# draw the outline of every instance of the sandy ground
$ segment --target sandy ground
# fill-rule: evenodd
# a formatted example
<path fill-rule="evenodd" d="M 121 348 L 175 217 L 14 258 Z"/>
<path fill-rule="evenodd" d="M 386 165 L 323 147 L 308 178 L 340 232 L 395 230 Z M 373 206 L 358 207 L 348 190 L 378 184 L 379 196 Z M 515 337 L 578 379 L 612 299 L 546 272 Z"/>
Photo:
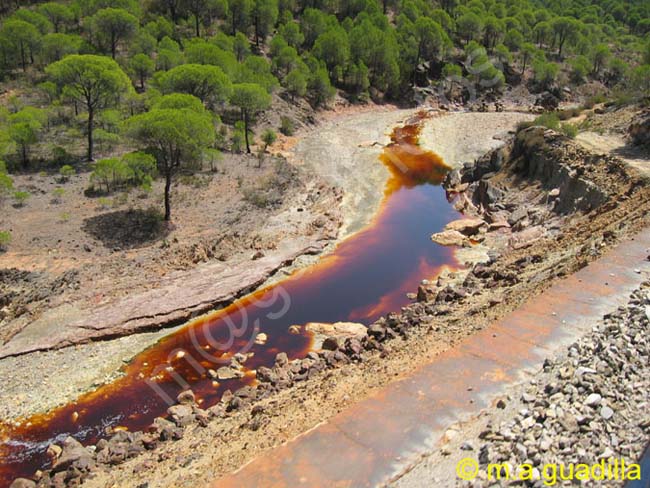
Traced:
<path fill-rule="evenodd" d="M 389 142 L 392 128 L 414 113 L 414 110 L 395 110 L 395 111 L 336 116 L 333 120 L 321 124 L 319 128 L 300 140 L 295 147 L 293 161 L 304 166 L 307 171 L 312 172 L 344 190 L 344 198 L 342 205 L 344 222 L 340 232 L 340 238 L 344 238 L 366 226 L 376 213 L 383 198 L 382 188 L 389 174 L 387 169 L 379 162 L 378 158 L 385 144 Z"/>
<path fill-rule="evenodd" d="M 439 154 L 447 164 L 454 168 L 462 166 L 466 162 L 470 163 L 487 152 L 503 145 L 503 141 L 513 134 L 514 129 L 519 122 L 531 120 L 535 117 L 527 113 L 513 112 L 504 112 L 470 113 L 443 114 L 426 121 L 420 136 L 420 145 Z"/>
<path fill-rule="evenodd" d="M 631 166 L 650 176 L 650 155 L 637 148 L 630 146 L 622 135 L 614 133 L 600 133 L 589 131 L 579 132 L 575 140 L 587 149 L 596 153 L 608 154 L 619 157 Z"/>

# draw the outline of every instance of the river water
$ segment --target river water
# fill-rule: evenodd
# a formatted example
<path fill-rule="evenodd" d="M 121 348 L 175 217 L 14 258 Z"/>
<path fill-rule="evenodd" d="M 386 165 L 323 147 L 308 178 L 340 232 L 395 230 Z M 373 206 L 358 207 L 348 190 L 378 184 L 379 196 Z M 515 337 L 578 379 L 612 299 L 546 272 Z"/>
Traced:
<path fill-rule="evenodd" d="M 461 217 L 450 204 L 440 184 L 449 169 L 436 154 L 420 149 L 417 144 L 420 119 L 393 131 L 392 144 L 386 147 L 377 164 L 385 164 L 390 171 L 380 211 L 368 226 L 339 244 L 334 251 L 308 268 L 300 270 L 278 283 L 239 300 L 228 307 L 193 322 L 139 354 L 124 369 L 123 377 L 47 414 L 23 420 L 21 427 L 3 426 L 0 431 L 0 487 L 8 486 L 17 476 L 29 477 L 35 470 L 50 466 L 45 451 L 50 442 L 60 442 L 70 435 L 85 443 L 95 442 L 116 427 L 137 430 L 145 429 L 157 416 L 164 415 L 170 400 L 189 387 L 194 391 L 203 409 L 215 404 L 226 389 L 234 390 L 255 381 L 253 370 L 261 365 L 272 366 L 276 354 L 284 350 L 290 358 L 305 357 L 312 340 L 306 332 L 291 334 L 288 330 L 291 325 L 303 326 L 310 322 L 354 321 L 368 325 L 378 318 L 409 303 L 406 293 L 415 290 L 421 279 L 435 277 L 444 266 L 456 266 L 452 250 L 431 243 L 430 235 L 443 229 L 447 223 Z M 222 367 L 236 352 L 255 353 L 246 363 L 246 377 L 214 383 L 207 370 Z M 266 342 L 262 343 L 260 333 L 266 334 Z"/>

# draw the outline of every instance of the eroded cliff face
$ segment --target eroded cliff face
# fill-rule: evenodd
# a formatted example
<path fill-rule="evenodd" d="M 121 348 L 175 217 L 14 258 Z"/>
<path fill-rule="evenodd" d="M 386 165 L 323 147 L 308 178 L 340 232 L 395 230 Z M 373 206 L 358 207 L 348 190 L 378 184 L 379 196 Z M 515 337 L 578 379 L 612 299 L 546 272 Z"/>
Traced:
<path fill-rule="evenodd" d="M 470 202 L 481 212 L 513 211 L 516 203 L 504 198 L 505 194 L 514 190 L 526 192 L 534 191 L 529 200 L 523 199 L 518 203 L 528 205 L 532 208 L 536 205 L 543 206 L 557 215 L 566 215 L 578 212 L 589 212 L 615 198 L 620 198 L 625 187 L 638 177 L 633 171 L 625 167 L 623 162 L 612 157 L 593 154 L 581 148 L 562 135 L 542 127 L 530 127 L 519 132 L 510 144 L 486 154 L 474 164 L 468 164 L 461 170 L 450 175 L 445 186 L 452 191 L 461 184 Z"/>

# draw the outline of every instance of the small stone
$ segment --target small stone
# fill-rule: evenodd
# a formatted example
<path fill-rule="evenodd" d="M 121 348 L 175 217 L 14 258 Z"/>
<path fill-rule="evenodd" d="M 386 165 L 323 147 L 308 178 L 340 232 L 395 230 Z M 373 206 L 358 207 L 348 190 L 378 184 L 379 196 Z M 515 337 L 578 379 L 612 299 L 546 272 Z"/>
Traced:
<path fill-rule="evenodd" d="M 288 332 L 293 335 L 297 335 L 300 334 L 300 326 L 296 325 L 292 325 L 288 328 Z"/>
<path fill-rule="evenodd" d="M 195 396 L 192 390 L 186 390 L 182 392 L 177 396 L 177 402 L 180 404 L 191 404 L 195 403 Z"/>
<path fill-rule="evenodd" d="M 220 381 L 228 380 L 242 377 L 243 373 L 235 369 L 228 367 L 222 367 L 217 370 L 217 379 Z"/>
<path fill-rule="evenodd" d="M 615 453 L 608 447 L 606 447 L 604 451 L 599 455 L 599 459 L 607 459 L 611 458 L 615 456 Z"/>
<path fill-rule="evenodd" d="M 263 333 L 258 333 L 255 339 L 255 344 L 259 345 L 263 345 L 267 343 L 268 338 L 267 334 Z"/>
<path fill-rule="evenodd" d="M 28 479 L 22 478 L 18 478 L 12 482 L 9 488 L 35 488 L 37 484 L 33 481 Z"/>
<path fill-rule="evenodd" d="M 282 367 L 286 366 L 289 362 L 288 356 L 285 352 L 281 352 L 276 355 L 275 362 L 275 364 L 280 367 Z"/>
<path fill-rule="evenodd" d="M 587 406 L 594 407 L 598 406 L 601 402 L 602 401 L 602 397 L 600 394 L 596 393 L 591 393 L 586 399 L 584 403 Z"/>
<path fill-rule="evenodd" d="M 496 404 L 496 407 L 499 409 L 505 409 L 506 405 L 506 403 L 503 399 L 499 399 Z"/>
<path fill-rule="evenodd" d="M 50 444 L 52 445 L 49 445 L 46 452 L 47 456 L 51 458 L 52 459 L 58 459 L 60 456 L 62 452 L 62 448 L 59 446 L 55 444 Z"/>
<path fill-rule="evenodd" d="M 535 396 L 532 395 L 527 393 L 524 393 L 521 398 L 521 400 L 525 403 L 531 403 L 535 401 Z"/>
<path fill-rule="evenodd" d="M 474 448 L 471 443 L 467 442 L 465 442 L 461 444 L 460 449 L 466 451 L 470 451 L 474 450 Z"/>
<path fill-rule="evenodd" d="M 601 409 L 600 414 L 603 419 L 608 420 L 614 415 L 614 410 L 607 406 L 603 406 Z"/>

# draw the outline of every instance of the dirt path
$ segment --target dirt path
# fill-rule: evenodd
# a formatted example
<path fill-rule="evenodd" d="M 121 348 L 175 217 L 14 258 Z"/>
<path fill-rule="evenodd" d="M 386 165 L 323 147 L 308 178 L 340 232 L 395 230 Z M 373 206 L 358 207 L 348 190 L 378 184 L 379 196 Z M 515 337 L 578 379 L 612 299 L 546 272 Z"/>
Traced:
<path fill-rule="evenodd" d="M 650 176 L 650 157 L 638 148 L 629 145 L 621 134 L 611 133 L 598 133 L 589 131 L 579 133 L 576 137 L 576 141 L 586 149 L 596 153 L 606 154 L 618 157 L 630 165 L 645 174 Z"/>

